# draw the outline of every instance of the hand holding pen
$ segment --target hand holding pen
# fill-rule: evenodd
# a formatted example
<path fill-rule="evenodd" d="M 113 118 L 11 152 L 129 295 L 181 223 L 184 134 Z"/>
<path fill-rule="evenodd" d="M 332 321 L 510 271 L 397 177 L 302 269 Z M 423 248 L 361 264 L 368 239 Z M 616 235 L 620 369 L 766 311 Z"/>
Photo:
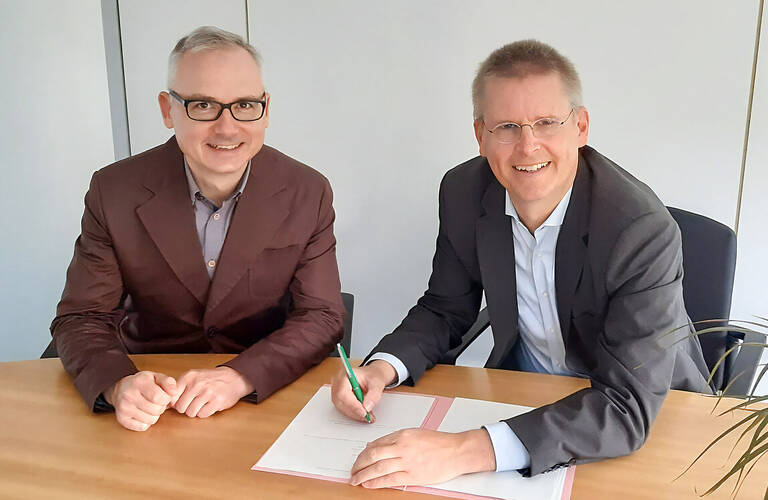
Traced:
<path fill-rule="evenodd" d="M 376 360 L 364 366 L 358 367 L 353 369 L 349 364 L 343 347 L 337 345 L 344 369 L 340 370 L 332 380 L 332 400 L 335 407 L 343 414 L 353 419 L 364 422 L 375 422 L 375 416 L 372 411 L 381 398 L 384 388 L 396 380 L 397 374 L 394 368 L 387 361 Z M 359 389 L 359 396 L 354 389 L 353 377 Z M 347 375 L 347 368 L 352 376 Z"/>
<path fill-rule="evenodd" d="M 345 372 L 350 383 L 354 394 L 358 401 L 363 404 L 364 400 L 364 396 L 356 377 L 351 367 L 343 347 L 340 343 L 337 343 L 337 350 L 342 361 Z M 363 406 L 365 413 L 365 418 L 368 423 L 371 423 L 371 419 L 369 411 Z"/>

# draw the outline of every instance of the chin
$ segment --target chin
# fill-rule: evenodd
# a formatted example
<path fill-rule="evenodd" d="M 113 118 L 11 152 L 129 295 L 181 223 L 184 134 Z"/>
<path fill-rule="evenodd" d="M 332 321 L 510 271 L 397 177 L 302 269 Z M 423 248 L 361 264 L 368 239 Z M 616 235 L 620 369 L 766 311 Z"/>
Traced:
<path fill-rule="evenodd" d="M 246 165 L 248 160 L 244 160 L 236 164 L 218 165 L 210 166 L 206 166 L 206 169 L 211 172 L 218 174 L 226 174 L 239 173 Z"/>

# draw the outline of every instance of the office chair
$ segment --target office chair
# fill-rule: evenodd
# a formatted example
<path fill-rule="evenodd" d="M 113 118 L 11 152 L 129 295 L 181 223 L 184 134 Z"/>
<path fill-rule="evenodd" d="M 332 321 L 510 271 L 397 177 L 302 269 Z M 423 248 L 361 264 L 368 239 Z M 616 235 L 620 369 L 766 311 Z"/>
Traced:
<path fill-rule="evenodd" d="M 726 322 L 695 324 L 702 320 L 729 319 L 736 261 L 736 235 L 729 227 L 704 216 L 673 207 L 667 207 L 680 228 L 682 237 L 684 278 L 683 279 L 683 293 L 686 310 L 697 331 L 714 326 L 724 326 Z M 743 334 L 732 332 L 711 332 L 698 336 L 707 366 L 711 370 L 727 350 L 743 340 Z M 713 384 L 718 389 L 722 389 L 732 377 L 732 369 L 738 353 L 734 350 L 720 366 L 713 376 Z"/>
<path fill-rule="evenodd" d="M 350 352 L 353 319 L 354 305 L 354 295 L 349 293 L 342 292 L 341 294 L 346 313 L 344 319 L 344 330 L 343 337 L 341 342 L 346 352 Z M 40 357 L 40 359 L 53 358 L 59 357 L 53 340 L 52 339 L 47 347 Z"/>
<path fill-rule="evenodd" d="M 667 207 L 680 228 L 682 237 L 684 275 L 683 282 L 683 294 L 687 312 L 692 321 L 729 318 L 736 259 L 736 236 L 730 228 L 704 216 L 671 207 Z M 727 332 L 713 332 L 698 336 L 707 366 L 711 369 L 725 352 L 744 338 L 742 334 Z M 485 307 L 473 325 L 462 338 L 462 343 L 443 357 L 441 363 L 454 364 L 459 355 L 491 324 Z M 737 354 L 735 349 L 718 369 L 713 378 L 715 387 L 722 390 L 732 375 Z M 736 395 L 736 390 L 752 379 L 746 372 L 728 392 Z M 697 331 L 717 324 L 715 323 L 695 324 Z M 745 394 L 746 389 L 737 393 Z"/>
<path fill-rule="evenodd" d="M 348 356 L 350 356 L 352 330 L 354 306 L 354 295 L 349 293 L 342 292 L 341 294 L 346 313 L 344 319 L 344 329 L 343 336 L 341 343 Z M 338 353 L 334 350 L 332 355 L 338 356 Z"/>

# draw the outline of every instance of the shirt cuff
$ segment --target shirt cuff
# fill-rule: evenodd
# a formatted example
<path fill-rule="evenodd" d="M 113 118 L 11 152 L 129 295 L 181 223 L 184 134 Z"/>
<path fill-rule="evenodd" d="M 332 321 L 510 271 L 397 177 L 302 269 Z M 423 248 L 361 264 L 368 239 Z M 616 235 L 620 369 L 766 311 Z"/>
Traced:
<path fill-rule="evenodd" d="M 511 470 L 518 470 L 530 467 L 530 454 L 523 444 L 511 428 L 504 422 L 499 422 L 483 426 L 489 434 L 494 451 L 496 462 L 496 471 L 499 472 Z"/>
<path fill-rule="evenodd" d="M 391 384 L 386 387 L 388 389 L 393 388 L 401 384 L 410 377 L 409 372 L 407 368 L 400 359 L 388 353 L 379 352 L 372 355 L 365 364 L 366 366 L 375 360 L 381 360 L 390 364 L 396 370 L 398 378 L 395 383 Z"/>

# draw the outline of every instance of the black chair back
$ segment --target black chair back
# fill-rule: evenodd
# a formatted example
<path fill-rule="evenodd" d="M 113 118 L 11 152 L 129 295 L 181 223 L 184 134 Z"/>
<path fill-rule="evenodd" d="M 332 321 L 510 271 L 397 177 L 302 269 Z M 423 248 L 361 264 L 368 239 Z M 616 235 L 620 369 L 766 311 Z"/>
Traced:
<path fill-rule="evenodd" d="M 681 230 L 684 268 L 683 288 L 684 300 L 687 312 L 692 321 L 698 321 L 729 318 L 736 263 L 736 235 L 730 228 L 707 217 L 673 207 L 667 208 Z M 723 354 L 742 336 L 729 332 L 712 332 L 698 336 L 707 365 L 711 370 Z M 730 370 L 736 357 L 735 351 L 718 369 L 713 378 L 715 386 L 721 390 L 731 375 Z M 712 326 L 723 326 L 725 322 L 694 324 L 697 331 Z"/>

